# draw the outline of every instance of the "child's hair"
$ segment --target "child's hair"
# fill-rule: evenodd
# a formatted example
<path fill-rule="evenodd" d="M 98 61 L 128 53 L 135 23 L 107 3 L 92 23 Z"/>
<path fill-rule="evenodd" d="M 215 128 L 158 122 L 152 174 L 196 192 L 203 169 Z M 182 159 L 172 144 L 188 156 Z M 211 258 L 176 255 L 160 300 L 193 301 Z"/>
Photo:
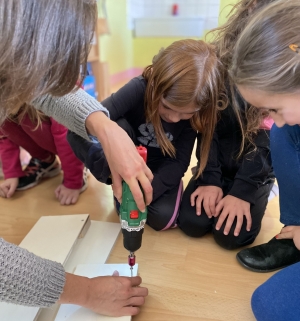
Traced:
<path fill-rule="evenodd" d="M 50 94 L 56 96 L 62 96 L 73 90 L 80 75 L 80 65 L 85 66 L 96 21 L 97 13 L 95 0 L 57 0 L 53 1 L 45 0 L 0 0 L 0 19 L 1 23 L 0 32 L 0 123 L 12 112 L 16 112 L 20 106 L 43 94 Z"/>
<path fill-rule="evenodd" d="M 158 111 L 158 107 L 161 100 L 163 98 L 174 106 L 183 107 L 193 102 L 200 110 L 194 114 L 190 121 L 194 130 L 199 131 L 202 135 L 200 154 L 200 165 L 197 177 L 202 173 L 206 165 L 217 118 L 217 110 L 226 106 L 226 98 L 224 95 L 224 88 L 223 69 L 221 64 L 217 57 L 213 46 L 199 40 L 186 39 L 175 42 L 165 49 L 162 49 L 153 59 L 153 63 L 144 69 L 143 76 L 148 81 L 145 98 L 146 119 L 153 124 L 158 142 L 164 155 L 167 154 L 172 157 L 175 157 L 176 153 L 174 146 L 167 138 L 163 130 L 160 116 Z"/>
<path fill-rule="evenodd" d="M 235 84 L 244 86 L 266 92 L 280 94 L 293 93 L 300 90 L 300 52 L 298 46 L 300 47 L 300 26 L 299 22 L 300 12 L 300 0 L 286 0 L 284 1 L 277 1 L 269 5 L 259 12 L 252 18 L 240 37 L 236 44 L 230 71 L 230 75 Z"/>
<path fill-rule="evenodd" d="M 221 61 L 224 67 L 228 70 L 230 66 L 232 61 L 233 49 L 241 32 L 244 30 L 249 20 L 255 13 L 260 11 L 262 7 L 266 5 L 275 1 L 276 0 L 241 0 L 233 6 L 228 15 L 228 19 L 226 23 L 219 27 L 211 30 L 207 35 L 212 35 L 213 39 L 212 44 L 216 46 L 217 55 Z"/>
<path fill-rule="evenodd" d="M 233 6 L 228 15 L 229 17 L 227 22 L 221 26 L 210 31 L 208 34 L 212 34 L 213 38 L 212 44 L 215 45 L 217 54 L 226 71 L 230 69 L 232 63 L 234 47 L 240 35 L 246 27 L 249 21 L 256 13 L 261 11 L 267 5 L 275 1 L 276 0 L 241 0 Z M 245 146 L 251 144 L 256 149 L 253 139 L 255 135 L 260 127 L 263 120 L 267 115 L 260 110 L 248 104 L 242 100 L 237 98 L 237 91 L 231 79 L 226 74 L 226 80 L 228 84 L 227 93 L 231 98 L 231 102 L 242 132 L 242 142 L 238 157 L 242 156 Z M 244 104 L 243 108 L 241 108 L 240 104 Z"/>
<path fill-rule="evenodd" d="M 23 104 L 15 114 L 10 114 L 7 119 L 16 123 L 20 124 L 25 116 L 26 115 L 28 116 L 32 123 L 36 125 L 35 129 L 34 130 L 38 129 L 38 127 L 42 126 L 42 122 L 48 119 L 48 116 L 47 116 L 32 106 L 28 104 Z"/>

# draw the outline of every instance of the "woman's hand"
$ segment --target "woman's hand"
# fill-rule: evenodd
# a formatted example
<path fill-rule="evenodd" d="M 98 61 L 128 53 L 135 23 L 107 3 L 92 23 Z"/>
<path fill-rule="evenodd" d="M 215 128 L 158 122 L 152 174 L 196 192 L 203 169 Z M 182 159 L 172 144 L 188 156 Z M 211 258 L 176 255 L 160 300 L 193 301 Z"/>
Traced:
<path fill-rule="evenodd" d="M 13 196 L 13 194 L 14 194 L 19 182 L 19 178 L 8 178 L 10 179 L 6 179 L 4 182 L 0 183 L 0 196 L 4 198 L 9 198 Z"/>
<path fill-rule="evenodd" d="M 214 186 L 200 186 L 190 195 L 191 206 L 195 206 L 196 204 L 196 213 L 199 217 L 201 214 L 202 203 L 207 216 L 210 218 L 215 215 L 215 212 L 216 206 L 223 196 L 223 192 L 221 188 Z"/>
<path fill-rule="evenodd" d="M 110 168 L 113 179 L 113 188 L 114 194 L 120 203 L 122 196 L 122 178 L 128 184 L 139 209 L 143 212 L 145 211 L 145 202 L 148 206 L 152 200 L 152 187 L 151 182 L 153 178 L 153 174 L 137 151 L 132 141 L 125 131 L 114 122 L 107 118 L 103 112 L 94 112 L 86 119 L 86 126 L 90 134 L 95 135 L 101 143 Z"/>
<path fill-rule="evenodd" d="M 227 195 L 219 202 L 216 208 L 216 217 L 220 216 L 216 225 L 216 230 L 219 230 L 227 217 L 227 221 L 224 230 L 224 234 L 227 236 L 236 217 L 237 219 L 237 223 L 234 231 L 234 235 L 237 236 L 239 235 L 243 222 L 244 216 L 246 217 L 247 222 L 246 231 L 250 231 L 252 223 L 252 219 L 250 211 L 250 203 L 230 195 Z"/>
<path fill-rule="evenodd" d="M 283 228 L 282 228 L 281 232 L 276 237 L 276 239 L 293 239 L 294 243 L 298 250 L 300 250 L 300 226 L 287 226 Z"/>
<path fill-rule="evenodd" d="M 139 306 L 143 305 L 148 294 L 148 289 L 139 286 L 142 281 L 140 277 L 131 277 L 133 278 L 114 276 L 98 277 L 89 279 L 88 278 L 66 273 L 66 282 L 62 293 L 58 303 L 63 304 L 76 304 L 82 306 L 95 312 L 103 315 L 119 317 L 120 316 L 131 315 L 135 315 L 139 313 Z"/>

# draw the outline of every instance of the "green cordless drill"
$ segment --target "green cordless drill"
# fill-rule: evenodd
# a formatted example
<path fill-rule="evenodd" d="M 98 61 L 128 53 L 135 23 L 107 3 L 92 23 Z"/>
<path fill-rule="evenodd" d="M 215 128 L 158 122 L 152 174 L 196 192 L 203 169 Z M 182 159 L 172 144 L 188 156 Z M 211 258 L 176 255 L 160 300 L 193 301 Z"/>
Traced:
<path fill-rule="evenodd" d="M 132 277 L 132 271 L 135 264 L 135 256 L 134 252 L 138 250 L 141 246 L 142 242 L 142 236 L 147 217 L 147 209 L 143 212 L 139 211 L 135 201 L 127 183 L 123 180 L 122 197 L 122 202 L 120 206 L 120 217 L 121 225 L 123 236 L 123 242 L 124 246 L 130 253 L 128 257 L 128 263 L 130 267 Z M 147 148 L 140 146 L 136 148 L 137 150 L 146 163 L 147 160 Z"/>

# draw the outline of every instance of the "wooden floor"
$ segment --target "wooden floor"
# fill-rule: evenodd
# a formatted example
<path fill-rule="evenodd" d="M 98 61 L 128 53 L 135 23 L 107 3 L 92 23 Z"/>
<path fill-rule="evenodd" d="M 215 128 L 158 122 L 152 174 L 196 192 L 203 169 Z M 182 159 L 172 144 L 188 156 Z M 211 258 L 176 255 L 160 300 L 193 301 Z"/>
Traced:
<path fill-rule="evenodd" d="M 193 321 L 197 320 L 206 321 L 254 321 L 250 306 L 251 295 L 255 288 L 270 277 L 271 273 L 265 274 L 259 274 L 251 272 L 241 267 L 237 262 L 235 258 L 237 251 L 226 251 L 215 244 L 210 234 L 200 239 L 189 238 L 178 229 L 161 232 L 156 232 L 147 226 L 144 235 L 142 248 L 136 253 L 139 266 L 139 272 L 143 280 L 143 285 L 149 288 L 149 296 L 139 315 L 133 318 L 134 321 Z M 60 206 L 54 195 L 54 190 L 63 177 L 60 175 L 54 178 L 46 180 L 36 187 L 24 192 L 17 192 L 12 199 L 0 199 L 0 236 L 12 243 L 19 244 L 24 237 L 33 226 L 40 216 L 47 215 L 76 214 L 89 213 L 92 220 L 119 222 L 113 207 L 113 197 L 111 188 L 100 183 L 90 176 L 88 189 L 81 195 L 77 204 L 72 206 Z M 261 231 L 254 244 L 259 244 L 267 241 L 280 231 L 278 199 L 276 196 L 269 204 L 263 222 Z M 109 258 L 108 263 L 122 263 L 127 262 L 127 252 L 123 247 L 121 234 Z M 184 180 L 185 185 L 191 176 L 189 170 Z"/>

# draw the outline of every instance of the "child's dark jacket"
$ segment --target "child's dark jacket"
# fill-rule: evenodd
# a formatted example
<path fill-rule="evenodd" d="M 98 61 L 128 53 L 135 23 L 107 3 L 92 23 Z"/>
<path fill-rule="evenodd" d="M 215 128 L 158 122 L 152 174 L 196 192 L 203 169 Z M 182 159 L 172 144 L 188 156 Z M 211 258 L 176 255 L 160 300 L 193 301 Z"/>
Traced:
<path fill-rule="evenodd" d="M 197 186 L 217 186 L 222 188 L 224 180 L 234 181 L 228 194 L 246 201 L 255 205 L 255 194 L 259 187 L 266 184 L 274 179 L 274 175 L 271 162 L 269 134 L 270 130 L 260 129 L 254 139 L 256 149 L 251 145 L 246 147 L 241 157 L 237 159 L 242 140 L 242 134 L 234 110 L 230 104 L 226 109 L 220 112 L 219 120 L 216 127 L 213 140 L 210 151 L 209 160 L 207 165 L 201 177 L 197 179 Z M 198 133 L 197 156 L 199 155 L 199 147 L 201 140 L 201 135 Z M 240 98 L 240 103 L 243 104 Z"/>
<path fill-rule="evenodd" d="M 153 200 L 157 199 L 161 195 L 177 186 L 189 166 L 191 155 L 196 137 L 196 133 L 192 128 L 189 120 L 182 120 L 176 123 L 168 123 L 162 120 L 162 126 L 168 138 L 173 144 L 176 150 L 176 158 L 172 158 L 167 155 L 164 156 L 157 143 L 152 123 L 146 123 L 145 112 L 145 105 L 144 100 L 147 83 L 145 79 L 140 76 L 133 79 L 119 90 L 103 101 L 102 105 L 108 109 L 111 120 L 117 121 L 123 117 L 130 124 L 135 134 L 138 145 L 146 146 L 148 153 L 147 164 L 155 176 L 152 184 L 154 193 Z M 103 152 L 100 145 L 91 143 L 79 137 L 72 133 L 68 135 L 68 139 L 75 153 L 91 170 L 93 174 L 98 180 L 103 181 L 103 167 L 105 167 L 103 160 Z"/>

